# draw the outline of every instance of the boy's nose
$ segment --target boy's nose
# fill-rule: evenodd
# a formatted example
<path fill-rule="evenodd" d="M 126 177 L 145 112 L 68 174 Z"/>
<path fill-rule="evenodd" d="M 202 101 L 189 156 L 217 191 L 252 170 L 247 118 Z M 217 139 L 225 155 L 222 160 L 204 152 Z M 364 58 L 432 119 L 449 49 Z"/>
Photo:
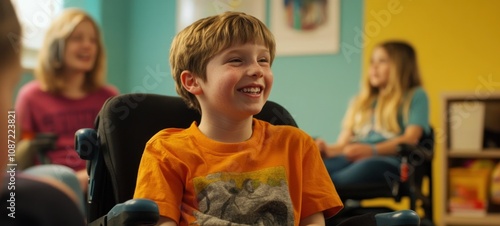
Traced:
<path fill-rule="evenodd" d="M 252 65 L 249 71 L 249 74 L 250 76 L 263 77 L 264 72 L 261 66 L 257 63 L 256 63 Z"/>

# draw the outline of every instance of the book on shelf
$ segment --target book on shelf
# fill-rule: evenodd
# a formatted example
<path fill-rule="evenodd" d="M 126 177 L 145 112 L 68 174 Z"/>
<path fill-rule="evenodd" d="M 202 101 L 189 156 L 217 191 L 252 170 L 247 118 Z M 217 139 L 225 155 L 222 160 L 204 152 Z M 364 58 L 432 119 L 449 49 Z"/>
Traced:
<path fill-rule="evenodd" d="M 450 194 L 448 208 L 451 215 L 464 216 L 483 216 L 487 214 L 488 199 L 489 181 L 491 169 L 481 169 L 459 168 L 451 168 L 450 171 L 449 184 Z"/>
<path fill-rule="evenodd" d="M 477 200 L 474 201 L 468 200 L 450 199 L 449 207 L 450 215 L 455 216 L 475 216 L 479 217 L 486 216 L 487 213 L 486 204 L 485 202 Z"/>

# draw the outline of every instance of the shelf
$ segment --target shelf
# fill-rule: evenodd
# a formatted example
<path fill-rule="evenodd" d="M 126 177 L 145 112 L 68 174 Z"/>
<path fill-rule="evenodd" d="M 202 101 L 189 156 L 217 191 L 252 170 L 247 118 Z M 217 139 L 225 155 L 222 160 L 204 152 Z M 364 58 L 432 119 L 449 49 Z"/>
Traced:
<path fill-rule="evenodd" d="M 440 153 L 442 161 L 437 164 L 441 167 L 442 179 L 440 202 L 443 204 L 439 211 L 441 218 L 441 224 L 435 224 L 442 226 L 500 226 L 500 213 L 496 212 L 488 212 L 480 216 L 475 216 L 472 214 L 465 214 L 459 215 L 450 213 L 447 208 L 449 201 L 449 193 L 452 189 L 450 183 L 450 169 L 456 167 L 461 167 L 470 160 L 490 160 L 496 163 L 500 161 L 500 148 L 479 149 L 483 146 L 484 132 L 487 127 L 496 132 L 500 126 L 500 121 L 498 117 L 500 113 L 500 92 L 495 91 L 481 95 L 473 91 L 467 92 L 453 92 L 442 94 L 442 123 L 444 142 L 441 142 L 442 151 Z M 460 150 L 451 148 L 451 147 L 470 147 L 470 149 Z M 480 147 L 475 149 L 472 147 Z"/>
<path fill-rule="evenodd" d="M 486 150 L 478 151 L 463 151 L 449 150 L 448 153 L 448 157 L 453 158 L 500 158 L 500 149 L 484 149 Z"/>
<path fill-rule="evenodd" d="M 472 217 L 469 216 L 465 217 L 454 216 L 448 215 L 443 216 L 443 220 L 446 224 L 447 225 L 464 225 L 471 226 L 469 225 L 480 226 L 499 226 L 500 224 L 500 213 L 490 213 L 484 216 Z"/>

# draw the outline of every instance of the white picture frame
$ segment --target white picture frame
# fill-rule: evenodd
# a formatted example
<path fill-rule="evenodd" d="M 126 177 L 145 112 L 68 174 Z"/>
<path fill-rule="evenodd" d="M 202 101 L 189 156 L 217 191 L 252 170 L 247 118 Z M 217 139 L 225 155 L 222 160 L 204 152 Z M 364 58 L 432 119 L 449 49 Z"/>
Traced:
<path fill-rule="evenodd" d="M 286 56 L 303 55 L 333 54 L 338 53 L 340 44 L 340 5 L 339 0 L 325 0 L 307 1 L 317 4 L 308 6 L 307 11 L 305 6 L 296 6 L 299 4 L 303 4 L 304 0 L 273 0 L 272 2 L 270 15 L 271 19 L 271 29 L 275 37 L 277 45 L 277 55 Z M 307 23 L 308 20 L 315 22 Z"/>

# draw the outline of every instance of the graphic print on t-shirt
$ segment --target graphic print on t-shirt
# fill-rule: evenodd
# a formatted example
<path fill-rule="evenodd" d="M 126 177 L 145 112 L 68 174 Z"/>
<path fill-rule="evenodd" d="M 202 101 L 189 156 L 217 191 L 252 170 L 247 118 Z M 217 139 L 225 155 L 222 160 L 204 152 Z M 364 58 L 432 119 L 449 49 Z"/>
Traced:
<path fill-rule="evenodd" d="M 289 193 L 285 170 L 284 167 L 274 167 L 257 171 L 240 173 L 226 172 L 211 174 L 205 177 L 198 177 L 193 180 L 197 197 L 199 211 L 195 211 L 194 215 L 197 219 L 196 223 L 200 225 L 229 225 L 234 223 L 244 225 L 294 225 L 293 207 Z"/>

